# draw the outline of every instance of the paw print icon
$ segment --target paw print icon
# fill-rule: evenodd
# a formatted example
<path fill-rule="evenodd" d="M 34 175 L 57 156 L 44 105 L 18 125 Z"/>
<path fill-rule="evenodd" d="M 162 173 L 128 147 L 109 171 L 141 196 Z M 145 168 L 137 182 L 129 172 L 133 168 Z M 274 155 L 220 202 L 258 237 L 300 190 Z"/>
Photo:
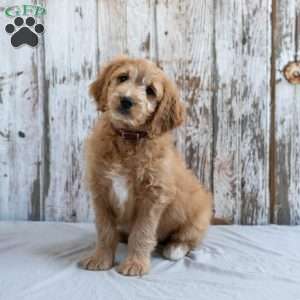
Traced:
<path fill-rule="evenodd" d="M 8 34 L 12 34 L 11 37 L 11 43 L 13 47 L 18 47 L 24 44 L 26 44 L 32 47 L 34 47 L 38 44 L 39 38 L 38 34 L 40 34 L 44 32 L 44 26 L 41 24 L 36 24 L 35 18 L 31 17 L 27 17 L 25 23 L 23 18 L 21 17 L 16 17 L 14 20 L 14 24 L 7 24 L 5 28 L 5 30 Z"/>

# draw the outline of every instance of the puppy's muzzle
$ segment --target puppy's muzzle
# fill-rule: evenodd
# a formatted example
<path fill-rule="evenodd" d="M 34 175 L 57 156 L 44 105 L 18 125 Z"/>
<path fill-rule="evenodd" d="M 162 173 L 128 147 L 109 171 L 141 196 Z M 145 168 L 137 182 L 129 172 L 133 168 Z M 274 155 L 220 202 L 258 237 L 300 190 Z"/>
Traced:
<path fill-rule="evenodd" d="M 130 110 L 133 105 L 133 100 L 129 97 L 128 97 L 125 96 L 120 98 L 120 103 L 119 110 L 120 112 L 125 114 L 129 113 Z"/>

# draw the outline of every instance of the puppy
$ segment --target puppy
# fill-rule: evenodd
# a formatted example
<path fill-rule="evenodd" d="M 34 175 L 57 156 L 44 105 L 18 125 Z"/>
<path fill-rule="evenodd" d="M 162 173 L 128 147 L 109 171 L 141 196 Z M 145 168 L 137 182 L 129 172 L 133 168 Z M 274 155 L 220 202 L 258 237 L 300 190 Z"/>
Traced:
<path fill-rule="evenodd" d="M 212 197 L 197 180 L 190 170 L 186 168 L 182 159 L 173 144 L 170 131 L 184 121 L 184 107 L 180 101 L 176 87 L 156 65 L 148 60 L 119 57 L 112 61 L 103 68 L 97 79 L 90 87 L 90 92 L 102 114 L 100 119 L 96 124 L 86 143 L 87 163 L 87 176 L 95 210 L 97 237 L 95 253 L 79 262 L 81 267 L 90 270 L 106 270 L 113 267 L 116 248 L 121 237 L 128 235 L 128 256 L 117 268 L 118 272 L 125 275 L 141 275 L 147 273 L 150 267 L 150 255 L 157 243 L 161 243 L 163 247 L 162 253 L 165 258 L 175 260 L 182 258 L 202 240 L 210 223 L 212 208 Z"/>

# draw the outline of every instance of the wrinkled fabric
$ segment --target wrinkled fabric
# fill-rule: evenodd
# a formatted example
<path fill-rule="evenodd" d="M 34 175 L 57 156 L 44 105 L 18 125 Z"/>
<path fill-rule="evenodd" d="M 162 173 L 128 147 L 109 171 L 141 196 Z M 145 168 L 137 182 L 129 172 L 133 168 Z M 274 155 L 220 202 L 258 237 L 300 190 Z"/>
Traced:
<path fill-rule="evenodd" d="M 163 259 L 157 253 L 153 253 L 151 273 L 140 278 L 122 276 L 114 270 L 93 272 L 82 270 L 77 267 L 78 260 L 91 252 L 94 246 L 95 232 L 93 224 L 81 224 L 38 222 L 0 222 L 0 300 L 52 299 L 66 300 L 99 299 L 112 300 L 147 299 L 168 300 L 181 299 L 189 300 L 210 299 L 241 299 L 246 300 L 265 299 L 296 300 L 300 299 L 300 227 L 286 226 L 219 226 L 211 227 L 202 245 L 190 253 L 188 257 L 176 262 Z M 126 256 L 127 245 L 119 244 L 116 260 L 118 262 Z"/>

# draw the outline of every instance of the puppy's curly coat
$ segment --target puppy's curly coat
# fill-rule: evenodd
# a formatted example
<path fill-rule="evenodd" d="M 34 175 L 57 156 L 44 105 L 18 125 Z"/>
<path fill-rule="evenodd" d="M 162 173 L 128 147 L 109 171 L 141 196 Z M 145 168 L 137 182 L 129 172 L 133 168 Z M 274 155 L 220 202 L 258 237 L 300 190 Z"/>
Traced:
<path fill-rule="evenodd" d="M 96 215 L 97 241 L 95 253 L 79 262 L 82 267 L 91 270 L 105 270 L 113 267 L 116 248 L 121 237 L 128 234 L 128 256 L 117 268 L 118 272 L 127 275 L 141 275 L 149 272 L 151 252 L 159 241 L 163 246 L 163 256 L 176 261 L 184 256 L 202 240 L 211 220 L 212 204 L 211 194 L 200 184 L 190 170 L 186 168 L 182 159 L 173 144 L 170 131 L 184 121 L 184 107 L 180 101 L 176 87 L 155 64 L 147 60 L 118 57 L 106 65 L 90 88 L 90 93 L 94 98 L 98 108 L 102 113 L 87 141 L 86 147 L 87 159 L 87 175 Z"/>

